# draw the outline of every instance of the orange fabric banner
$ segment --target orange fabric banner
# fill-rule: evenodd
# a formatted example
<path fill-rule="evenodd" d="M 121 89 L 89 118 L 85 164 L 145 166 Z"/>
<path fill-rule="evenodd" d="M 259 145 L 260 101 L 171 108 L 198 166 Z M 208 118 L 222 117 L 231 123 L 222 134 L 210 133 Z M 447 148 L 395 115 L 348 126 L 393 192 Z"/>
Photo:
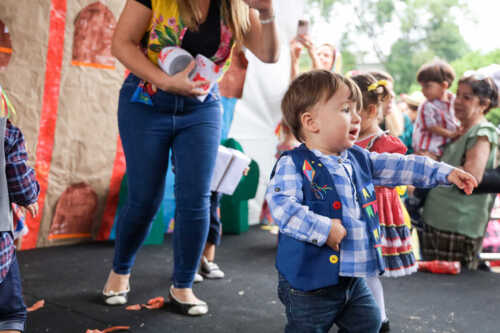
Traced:
<path fill-rule="evenodd" d="M 45 75 L 45 81 L 40 121 L 38 141 L 36 151 L 36 156 L 35 169 L 37 178 L 40 184 L 39 207 L 38 215 L 34 218 L 29 215 L 26 218 L 26 222 L 30 231 L 23 239 L 21 249 L 30 249 L 36 247 L 40 225 L 44 210 L 45 199 L 48 186 L 48 181 L 53 149 L 55 130 L 57 117 L 61 76 L 61 71 L 64 49 L 66 13 L 67 11 L 66 0 L 51 0 L 50 21 L 48 44 Z"/>
<path fill-rule="evenodd" d="M 11 48 L 1 47 L 0 48 L 0 53 L 5 53 L 10 54 L 12 53 L 12 49 Z"/>
<path fill-rule="evenodd" d="M 73 66 L 94 67 L 92 68 L 107 69 L 114 70 L 115 68 L 115 66 L 110 65 L 106 65 L 95 63 L 89 63 L 72 60 L 74 61 L 71 62 Z"/>
<path fill-rule="evenodd" d="M 107 197 L 104 211 L 99 231 L 97 236 L 97 240 L 108 240 L 111 233 L 118 204 L 121 182 L 126 169 L 126 162 L 120 137 L 118 135 L 115 159 Z"/>

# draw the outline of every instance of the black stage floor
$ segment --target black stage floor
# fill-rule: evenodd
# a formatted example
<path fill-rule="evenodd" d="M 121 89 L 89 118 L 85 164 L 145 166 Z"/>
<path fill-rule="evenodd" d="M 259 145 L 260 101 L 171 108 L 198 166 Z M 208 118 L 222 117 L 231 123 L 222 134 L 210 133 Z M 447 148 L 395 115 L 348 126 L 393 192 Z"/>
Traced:
<path fill-rule="evenodd" d="M 127 311 L 122 307 L 106 307 L 100 303 L 99 294 L 111 265 L 113 246 L 110 242 L 40 249 L 19 252 L 25 299 L 28 306 L 40 299 L 45 299 L 45 307 L 29 314 L 27 333 L 85 333 L 86 329 L 103 329 L 110 326 L 130 326 L 133 333 L 191 332 L 283 332 L 285 320 L 284 310 L 276 295 L 277 276 L 274 267 L 276 236 L 253 226 L 248 232 L 241 235 L 225 235 L 217 254 L 217 261 L 226 274 L 226 279 L 208 281 L 195 285 L 195 291 L 199 297 L 209 302 L 209 314 L 199 318 L 190 318 L 169 312 L 164 309 L 155 310 Z M 479 271 L 475 272 L 466 271 L 457 276 L 417 273 L 409 277 L 396 279 L 382 279 L 385 291 L 392 332 L 455 333 L 468 332 L 481 333 L 500 333 L 500 274 Z M 130 304 L 143 303 L 156 296 L 167 296 L 172 265 L 171 236 L 168 236 L 163 245 L 146 246 L 139 252 L 131 281 Z"/>

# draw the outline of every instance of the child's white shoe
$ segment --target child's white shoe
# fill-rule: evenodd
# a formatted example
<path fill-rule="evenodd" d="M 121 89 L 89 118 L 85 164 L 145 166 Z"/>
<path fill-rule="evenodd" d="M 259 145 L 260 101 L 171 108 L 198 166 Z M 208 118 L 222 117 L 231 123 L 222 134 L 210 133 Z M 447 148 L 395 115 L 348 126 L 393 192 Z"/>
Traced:
<path fill-rule="evenodd" d="M 203 276 L 198 273 L 195 273 L 194 279 L 194 283 L 199 283 L 203 281 L 204 281 L 204 280 Z"/>
<path fill-rule="evenodd" d="M 202 276 L 208 279 L 220 279 L 224 278 L 225 274 L 224 273 L 219 267 L 216 263 L 208 261 L 203 255 L 202 259 L 200 272 Z"/>

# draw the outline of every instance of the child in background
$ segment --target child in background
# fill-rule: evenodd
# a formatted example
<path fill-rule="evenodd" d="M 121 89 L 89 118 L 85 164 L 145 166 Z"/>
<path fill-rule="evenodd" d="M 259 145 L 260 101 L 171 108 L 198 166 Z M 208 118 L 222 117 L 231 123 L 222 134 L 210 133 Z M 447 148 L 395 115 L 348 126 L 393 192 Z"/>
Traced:
<path fill-rule="evenodd" d="M 385 267 L 384 276 L 397 277 L 408 275 L 417 271 L 417 264 L 412 249 L 412 239 L 410 231 L 404 220 L 402 203 L 395 188 L 382 186 L 376 186 L 375 191 L 380 222 L 382 251 Z M 401 140 L 384 132 L 380 127 L 377 117 L 381 103 L 388 93 L 383 81 L 378 81 L 371 75 L 367 73 L 350 77 L 360 89 L 363 101 L 363 108 L 360 114 L 361 120 L 359 139 L 356 144 L 372 152 L 405 154 L 407 149 Z M 381 332 L 389 332 L 389 322 L 385 309 L 383 288 L 378 276 L 371 276 L 366 279 L 368 285 L 371 290 L 380 309 L 382 320 Z"/>
<path fill-rule="evenodd" d="M 25 147 L 24 138 L 20 130 L 4 117 L 7 113 L 2 111 L 0 121 L 0 139 L 3 144 L 3 149 L 0 158 L 4 167 L 0 167 L 0 297 L 0 332 L 24 332 L 27 313 L 22 294 L 21 281 L 14 245 L 11 202 L 27 208 L 32 216 L 36 216 L 38 209 L 37 201 L 39 192 L 39 185 L 35 178 L 35 172 L 27 163 L 28 156 Z M 7 98 L 0 86 L 0 104 Z"/>
<path fill-rule="evenodd" d="M 443 152 L 442 147 L 453 139 L 460 135 L 458 122 L 456 118 L 453 106 L 455 97 L 448 89 L 452 84 L 455 78 L 455 73 L 452 67 L 446 62 L 440 60 L 436 60 L 429 63 L 422 65 L 417 74 L 417 80 L 422 88 L 422 92 L 426 99 L 420 106 L 414 126 L 414 130 L 412 140 L 412 146 L 415 154 L 428 156 L 435 160 L 439 160 Z M 428 190 L 424 189 L 414 189 L 409 188 L 409 197 L 406 203 L 408 211 L 415 225 L 420 225 L 422 209 L 425 202 Z"/>
<path fill-rule="evenodd" d="M 415 122 L 412 144 L 413 144 L 414 153 L 431 157 L 435 160 L 439 160 L 442 154 L 442 146 L 459 136 L 458 125 L 453 106 L 455 96 L 448 89 L 452 84 L 455 78 L 455 73 L 452 67 L 446 62 L 438 60 L 422 65 L 417 74 L 417 80 L 422 88 L 422 92 L 426 99 L 419 109 L 417 118 Z"/>
<path fill-rule="evenodd" d="M 413 139 L 414 124 L 416 120 L 418 114 L 418 110 L 421 104 L 424 102 L 425 98 L 421 92 L 422 91 L 416 91 L 411 94 L 407 95 L 407 94 L 402 95 L 401 102 L 405 105 L 404 109 L 405 119 L 405 130 L 403 136 L 399 137 L 403 142 L 407 148 L 407 154 L 412 154 L 413 152 L 412 137 Z"/>
<path fill-rule="evenodd" d="M 277 150 L 275 155 L 276 159 L 279 159 L 282 153 L 286 151 L 291 150 L 298 146 L 299 143 L 296 139 L 288 126 L 281 120 L 275 129 L 275 133 L 280 141 L 277 146 Z M 268 204 L 266 200 L 264 200 L 261 212 L 260 219 L 260 223 L 266 226 L 273 226 L 268 230 L 272 233 L 277 233 L 278 229 L 274 227 L 276 225 L 273 221 L 269 208 Z"/>
<path fill-rule="evenodd" d="M 364 278 L 377 275 L 384 271 L 380 239 L 380 232 L 374 186 L 393 186 L 405 184 L 427 187 L 453 183 L 470 194 L 477 183 L 471 175 L 461 170 L 423 157 L 371 152 L 354 145 L 358 137 L 361 119 L 358 112 L 362 108 L 361 93 L 353 81 L 338 74 L 323 70 L 314 70 L 301 75 L 292 82 L 282 101 L 282 110 L 285 121 L 302 145 L 281 155 L 273 171 L 266 196 L 274 220 L 280 227 L 276 264 L 279 274 L 278 295 L 286 310 L 287 319 L 286 332 L 328 332 L 334 323 L 344 332 L 378 333 L 381 325 L 380 311 Z"/>
<path fill-rule="evenodd" d="M 379 113 L 379 121 L 383 129 L 389 131 L 390 135 L 397 137 L 401 136 L 404 132 L 404 118 L 401 110 L 397 106 L 395 102 L 394 83 L 394 79 L 389 73 L 381 71 L 370 71 L 369 73 L 378 81 L 385 81 L 385 88 L 387 89 L 388 93 L 382 101 L 381 111 L 383 111 Z"/>
<path fill-rule="evenodd" d="M 295 137 L 289 127 L 285 124 L 283 120 L 277 125 L 275 132 L 278 136 L 280 140 L 279 144 L 277 146 L 277 151 L 275 155 L 276 159 L 279 159 L 282 153 L 286 151 L 291 150 L 298 146 L 300 144 Z"/>
<path fill-rule="evenodd" d="M 418 114 L 418 110 L 425 100 L 425 96 L 423 95 L 421 91 L 416 91 L 412 93 L 407 95 L 403 95 L 402 100 L 406 103 L 407 107 L 407 114 L 409 117 L 412 123 L 415 123 Z"/>

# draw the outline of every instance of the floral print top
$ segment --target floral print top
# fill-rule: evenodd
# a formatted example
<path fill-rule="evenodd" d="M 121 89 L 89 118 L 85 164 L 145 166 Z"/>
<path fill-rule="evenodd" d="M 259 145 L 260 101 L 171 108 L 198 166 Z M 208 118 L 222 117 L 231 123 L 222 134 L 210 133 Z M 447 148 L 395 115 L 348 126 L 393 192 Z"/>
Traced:
<path fill-rule="evenodd" d="M 145 52 L 150 61 L 157 64 L 159 54 L 164 47 L 171 46 L 176 46 L 180 47 L 187 28 L 183 23 L 181 18 L 176 0 L 152 0 L 152 17 L 150 25 L 148 29 L 149 35 Z M 233 36 L 230 29 L 223 20 L 221 14 L 221 35 L 219 47 L 215 55 L 210 58 L 217 65 L 222 66 L 224 72 L 229 66 L 231 57 L 231 53 L 234 42 Z M 153 105 L 151 97 L 156 93 L 156 87 L 148 82 L 141 80 L 137 89 L 131 100 L 138 101 L 149 105 Z"/>

